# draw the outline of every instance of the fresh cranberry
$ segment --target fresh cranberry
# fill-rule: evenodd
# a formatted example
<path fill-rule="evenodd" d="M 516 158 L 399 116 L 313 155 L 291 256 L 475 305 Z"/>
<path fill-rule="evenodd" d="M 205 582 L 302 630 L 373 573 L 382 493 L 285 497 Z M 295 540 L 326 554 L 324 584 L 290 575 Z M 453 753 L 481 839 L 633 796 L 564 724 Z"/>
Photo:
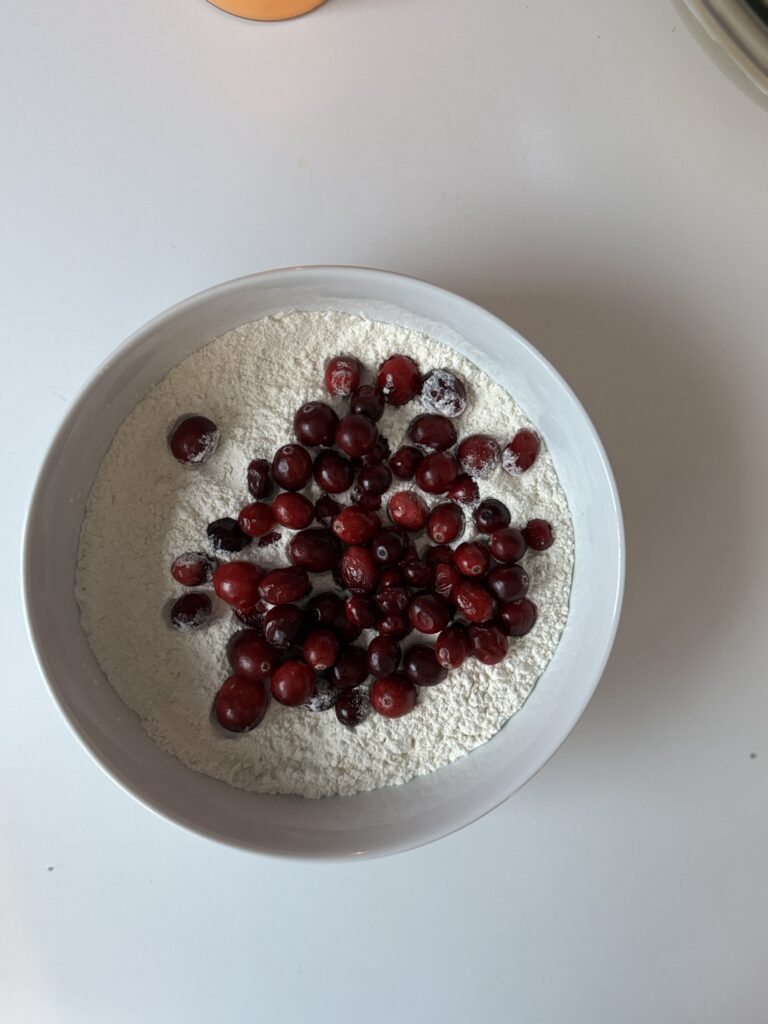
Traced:
<path fill-rule="evenodd" d="M 462 531 L 464 524 L 464 515 L 458 505 L 452 502 L 445 502 L 434 507 L 428 516 L 426 530 L 429 537 L 438 544 L 447 544 L 456 539 Z"/>
<path fill-rule="evenodd" d="M 350 689 L 363 683 L 368 678 L 368 667 L 367 652 L 361 648 L 352 646 L 346 649 L 338 658 L 330 673 L 331 681 L 338 687 L 342 689 Z"/>
<path fill-rule="evenodd" d="M 264 617 L 263 626 L 264 637 L 270 645 L 281 650 L 286 650 L 295 644 L 299 643 L 304 634 L 307 623 L 307 618 L 302 610 L 293 604 L 279 604 L 271 608 Z"/>
<path fill-rule="evenodd" d="M 368 673 L 376 677 L 381 677 L 395 673 L 400 662 L 401 652 L 399 644 L 390 636 L 378 635 L 370 643 L 368 647 Z"/>
<path fill-rule="evenodd" d="M 280 525 L 293 530 L 299 530 L 308 527 L 315 517 L 315 509 L 311 501 L 302 494 L 294 492 L 281 492 L 273 501 L 271 507 L 274 518 Z"/>
<path fill-rule="evenodd" d="M 522 566 L 515 564 L 510 565 L 500 565 L 493 569 L 487 576 L 487 586 L 498 600 L 508 602 L 515 601 L 525 596 L 529 587 L 529 578 Z"/>
<path fill-rule="evenodd" d="M 435 576 L 435 570 L 433 564 L 422 559 L 415 555 L 413 555 L 404 559 L 401 569 L 402 574 L 406 582 L 413 588 L 427 588 L 432 586 Z"/>
<path fill-rule="evenodd" d="M 409 619 L 415 629 L 426 634 L 437 634 L 446 627 L 451 617 L 450 607 L 443 599 L 433 593 L 416 594 L 412 599 L 408 611 Z"/>
<path fill-rule="evenodd" d="M 325 370 L 325 386 L 330 394 L 340 397 L 348 397 L 359 387 L 362 370 L 359 361 L 353 357 L 347 356 L 337 356 L 329 361 Z"/>
<path fill-rule="evenodd" d="M 210 581 L 217 564 L 216 559 L 203 552 L 186 552 L 176 557 L 171 566 L 171 575 L 179 583 L 185 586 L 192 587 L 199 586 Z"/>
<path fill-rule="evenodd" d="M 435 566 L 441 563 L 448 563 L 453 564 L 453 549 L 447 544 L 440 544 L 436 545 L 431 545 L 427 546 L 424 552 L 424 557 L 426 561 Z"/>
<path fill-rule="evenodd" d="M 435 652 L 438 662 L 447 669 L 459 668 L 472 651 L 466 627 L 455 623 L 446 627 L 439 635 L 436 641 Z"/>
<path fill-rule="evenodd" d="M 495 665 L 501 662 L 506 655 L 508 646 L 506 637 L 500 628 L 492 623 L 484 625 L 471 625 L 468 630 L 472 653 L 477 660 L 486 665 Z"/>
<path fill-rule="evenodd" d="M 312 461 L 311 457 L 305 448 L 297 444 L 287 444 L 278 449 L 273 459 L 272 470 L 274 479 L 284 490 L 297 491 L 304 487 L 312 473 Z"/>
<path fill-rule="evenodd" d="M 259 599 L 259 584 L 266 572 L 252 563 L 243 561 L 232 561 L 218 566 L 213 575 L 213 585 L 216 594 L 229 605 L 235 607 L 244 607 L 253 606 Z"/>
<path fill-rule="evenodd" d="M 519 637 L 526 635 L 533 627 L 537 618 L 537 608 L 529 599 L 525 597 L 513 602 L 502 604 L 497 617 L 499 626 L 508 636 Z"/>
<path fill-rule="evenodd" d="M 332 526 L 333 531 L 340 540 L 347 544 L 366 544 L 381 528 L 381 521 L 379 516 L 374 512 L 360 507 L 350 506 L 343 509 L 333 521 Z"/>
<path fill-rule="evenodd" d="M 297 706 L 302 704 L 310 697 L 314 690 L 316 678 L 314 672 L 309 666 L 298 660 L 289 660 L 278 667 L 272 675 L 270 687 L 273 697 L 282 704 L 288 706 Z"/>
<path fill-rule="evenodd" d="M 388 466 L 382 463 L 371 467 L 363 468 L 358 474 L 357 482 L 361 492 L 367 496 L 378 496 L 386 492 L 389 488 L 392 482 L 392 473 Z"/>
<path fill-rule="evenodd" d="M 346 588 L 354 593 L 364 593 L 373 590 L 377 582 L 380 570 L 371 553 L 368 549 L 358 545 L 349 546 L 342 556 L 340 566 L 342 579 Z"/>
<path fill-rule="evenodd" d="M 311 620 L 324 625 L 332 626 L 340 616 L 344 616 L 344 601 L 340 596 L 332 592 L 323 592 L 312 597 L 305 608 Z"/>
<path fill-rule="evenodd" d="M 289 603 L 300 599 L 308 594 L 312 588 L 306 571 L 303 567 L 291 566 L 272 570 L 262 579 L 259 585 L 260 595 L 271 604 L 280 604 Z"/>
<path fill-rule="evenodd" d="M 263 548 L 275 545 L 280 540 L 281 534 L 276 531 L 271 531 L 271 532 L 262 536 L 258 541 L 258 547 Z"/>
<path fill-rule="evenodd" d="M 189 465 L 197 465 L 207 460 L 214 452 L 219 440 L 219 431 L 215 423 L 202 415 L 193 415 L 182 418 L 175 426 L 169 438 L 169 443 L 172 454 L 179 462 Z"/>
<path fill-rule="evenodd" d="M 455 428 L 451 421 L 444 416 L 431 414 L 422 414 L 414 419 L 409 426 L 408 434 L 414 444 L 429 451 L 444 451 L 452 447 L 457 442 L 457 436 Z"/>
<path fill-rule="evenodd" d="M 455 590 L 455 600 L 459 611 L 466 620 L 473 623 L 479 623 L 487 621 L 493 617 L 494 605 L 493 595 L 481 584 L 470 580 L 464 580 Z"/>
<path fill-rule="evenodd" d="M 449 499 L 463 505 L 472 505 L 479 499 L 479 489 L 476 481 L 466 473 L 461 473 L 456 479 L 448 491 L 447 495 Z"/>
<path fill-rule="evenodd" d="M 345 613 L 347 618 L 353 625 L 361 630 L 371 628 L 375 623 L 377 619 L 377 614 L 373 604 L 369 599 L 361 595 L 353 595 L 346 600 L 345 605 Z"/>
<path fill-rule="evenodd" d="M 233 606 L 233 613 L 238 622 L 252 629 L 255 629 L 260 632 L 263 631 L 263 620 L 270 608 L 269 604 L 260 597 L 252 604 Z"/>
<path fill-rule="evenodd" d="M 466 576 L 482 576 L 489 570 L 491 560 L 490 552 L 486 544 L 477 541 L 461 543 L 454 552 L 454 563 L 462 574 Z"/>
<path fill-rule="evenodd" d="M 213 712 L 218 723 L 227 731 L 240 733 L 248 731 L 259 725 L 265 716 L 268 706 L 268 692 L 263 682 L 247 679 L 234 675 L 223 682 L 214 699 Z"/>
<path fill-rule="evenodd" d="M 359 687 L 343 693 L 336 702 L 335 711 L 338 721 L 349 728 L 354 728 L 361 724 L 367 717 L 370 711 L 370 703 L 368 695 L 363 688 Z"/>
<path fill-rule="evenodd" d="M 336 661 L 339 654 L 339 641 L 335 632 L 329 627 L 319 627 L 312 630 L 305 639 L 303 646 L 303 657 L 307 664 L 316 671 L 323 671 L 329 669 Z"/>
<path fill-rule="evenodd" d="M 436 656 L 435 649 L 429 645 L 421 644 L 414 644 L 406 653 L 403 663 L 403 670 L 408 680 L 415 685 L 424 686 L 432 686 L 441 682 L 447 677 L 447 670 L 441 665 Z"/>
<path fill-rule="evenodd" d="M 212 604 L 210 598 L 207 594 L 197 592 L 188 592 L 181 595 L 173 604 L 170 611 L 171 624 L 179 631 L 186 632 L 198 629 L 207 623 L 212 613 Z"/>
<path fill-rule="evenodd" d="M 445 563 L 438 563 L 435 567 L 435 574 L 434 587 L 435 593 L 446 600 L 453 601 L 456 589 L 462 581 L 462 577 L 458 570 L 454 565 Z"/>
<path fill-rule="evenodd" d="M 380 577 L 378 589 L 381 590 L 402 585 L 403 579 L 401 572 L 395 568 L 390 567 L 383 570 Z"/>
<path fill-rule="evenodd" d="M 505 563 L 511 563 L 519 561 L 525 553 L 527 546 L 525 539 L 521 531 L 513 527 L 505 527 L 494 532 L 490 538 L 490 548 L 493 555 L 498 561 Z"/>
<path fill-rule="evenodd" d="M 390 718 L 396 718 L 401 717 L 411 712 L 417 704 L 417 695 L 415 686 L 403 674 L 397 673 L 376 680 L 371 688 L 370 695 L 371 706 L 381 715 Z"/>
<path fill-rule="evenodd" d="M 327 680 L 317 676 L 316 680 L 315 691 L 301 706 L 305 709 L 315 713 L 319 713 L 327 711 L 333 708 L 341 695 L 342 691 Z"/>
<path fill-rule="evenodd" d="M 294 430 L 297 438 L 300 443 L 309 447 L 326 446 L 332 446 L 334 442 L 335 432 L 338 422 L 338 417 L 335 411 L 325 403 L 319 402 L 310 402 L 303 405 L 296 413 L 294 419 Z"/>
<path fill-rule="evenodd" d="M 326 450 L 319 453 L 315 460 L 313 473 L 315 481 L 322 490 L 332 494 L 337 494 L 347 490 L 352 485 L 354 478 L 354 468 L 348 459 L 343 455 L 335 451 Z"/>
<path fill-rule="evenodd" d="M 316 520 L 325 526 L 330 526 L 332 520 L 341 510 L 341 504 L 327 494 L 323 494 L 316 501 L 314 507 L 314 514 Z"/>
<path fill-rule="evenodd" d="M 380 435 L 370 450 L 364 454 L 351 460 L 354 466 L 359 469 L 371 468 L 380 465 L 388 460 L 390 456 L 390 448 L 388 440 Z"/>
<path fill-rule="evenodd" d="M 385 402 L 381 393 L 374 387 L 370 385 L 363 385 L 352 394 L 350 400 L 350 409 L 352 413 L 364 415 L 374 422 L 378 421 L 384 412 Z"/>
<path fill-rule="evenodd" d="M 237 675 L 248 679 L 259 680 L 268 677 L 276 664 L 278 657 L 277 652 L 274 648 L 258 631 L 251 629 L 246 629 L 238 632 L 230 640 L 227 650 L 227 657 L 233 672 Z"/>
<path fill-rule="evenodd" d="M 509 525 L 511 518 L 509 510 L 502 502 L 494 498 L 486 498 L 474 509 L 473 518 L 478 531 L 486 534 L 490 534 Z"/>
<path fill-rule="evenodd" d="M 338 563 L 341 556 L 341 544 L 333 531 L 326 528 L 310 528 L 301 531 L 294 535 L 289 542 L 287 551 L 289 559 L 293 565 L 301 567 L 312 573 L 327 572 L 332 570 Z"/>
<path fill-rule="evenodd" d="M 393 523 L 410 532 L 417 532 L 424 528 L 427 517 L 427 508 L 422 498 L 413 491 L 401 491 L 395 493 L 389 498 L 388 507 L 389 516 Z"/>
<path fill-rule="evenodd" d="M 382 500 L 380 496 L 361 493 L 357 487 L 352 493 L 352 503 L 357 506 L 373 512 L 380 510 L 382 505 Z"/>
<path fill-rule="evenodd" d="M 260 537 L 269 532 L 274 524 L 274 516 L 270 505 L 263 502 L 255 502 L 245 506 L 241 511 L 238 517 L 238 522 L 241 529 L 250 537 Z"/>
<path fill-rule="evenodd" d="M 443 369 L 437 369 L 429 372 L 423 379 L 420 396 L 422 404 L 429 412 L 453 418 L 458 417 L 464 410 L 466 406 L 466 390 L 463 382 L 450 371 Z"/>
<path fill-rule="evenodd" d="M 522 532 L 525 540 L 529 548 L 535 551 L 542 551 L 547 549 L 554 543 L 554 537 L 552 527 L 547 521 L 540 519 L 529 520 Z"/>
<path fill-rule="evenodd" d="M 532 431 L 523 429 L 517 432 L 511 441 L 505 447 L 502 454 L 502 467 L 509 473 L 513 475 L 519 475 L 531 468 L 539 454 L 540 444 L 538 436 Z"/>
<path fill-rule="evenodd" d="M 378 610 L 385 615 L 402 612 L 407 608 L 409 601 L 409 594 L 405 587 L 401 586 L 389 586 L 378 591 L 374 598 L 374 602 Z"/>
<path fill-rule="evenodd" d="M 252 538 L 243 532 L 237 521 L 229 517 L 225 517 L 209 524 L 206 532 L 213 549 L 233 553 L 241 551 L 251 543 Z"/>
<path fill-rule="evenodd" d="M 458 471 L 458 465 L 453 455 L 445 452 L 433 452 L 425 457 L 420 464 L 416 472 L 416 481 L 423 490 L 431 494 L 442 494 L 449 490 L 456 478 Z"/>
<path fill-rule="evenodd" d="M 419 465 L 423 458 L 423 453 L 413 446 L 403 446 L 393 455 L 389 461 L 389 465 L 394 475 L 401 479 L 409 480 L 413 478 Z"/>
<path fill-rule="evenodd" d="M 417 364 L 408 356 L 396 354 L 385 360 L 379 368 L 377 376 L 377 385 L 388 403 L 397 406 L 404 405 L 418 394 L 421 386 L 421 376 Z"/>
<path fill-rule="evenodd" d="M 378 622 L 377 627 L 379 634 L 397 641 L 403 639 L 412 631 L 413 627 L 408 616 L 404 613 L 392 613 L 382 617 Z"/>
<path fill-rule="evenodd" d="M 458 450 L 458 457 L 462 470 L 476 478 L 484 478 L 489 476 L 498 466 L 500 458 L 500 451 L 498 443 L 489 435 L 481 434 L 467 436 L 460 444 Z"/>
<path fill-rule="evenodd" d="M 356 641 L 362 633 L 362 628 L 352 623 L 346 614 L 346 609 L 344 608 L 340 616 L 335 622 L 333 627 L 339 637 L 342 646 L 348 646 Z"/>
<path fill-rule="evenodd" d="M 378 430 L 374 423 L 365 416 L 358 414 L 349 414 L 340 420 L 336 429 L 335 439 L 337 447 L 350 457 L 362 457 L 373 448 L 378 438 Z"/>
<path fill-rule="evenodd" d="M 271 493 L 274 487 L 271 471 L 271 464 L 268 460 L 260 458 L 254 460 L 249 464 L 247 472 L 247 482 L 248 488 L 252 496 L 258 500 L 268 497 Z"/>

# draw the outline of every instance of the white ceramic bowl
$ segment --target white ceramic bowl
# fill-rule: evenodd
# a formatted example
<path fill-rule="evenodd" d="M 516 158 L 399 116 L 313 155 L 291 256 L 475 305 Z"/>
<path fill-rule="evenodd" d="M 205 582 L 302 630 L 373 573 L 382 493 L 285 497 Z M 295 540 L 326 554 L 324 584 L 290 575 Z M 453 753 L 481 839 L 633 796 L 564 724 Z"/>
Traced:
<path fill-rule="evenodd" d="M 153 810 L 208 837 L 251 850 L 307 858 L 379 855 L 405 850 L 444 836 L 485 814 L 521 787 L 550 757 L 572 729 L 596 687 L 615 637 L 623 589 L 624 557 L 622 521 L 615 485 L 603 448 L 585 411 L 556 371 L 511 328 L 474 304 L 429 284 L 390 273 L 357 268 L 313 267 L 272 271 L 223 284 L 180 303 L 141 328 L 99 368 L 73 404 L 45 459 L 29 510 L 23 554 L 24 589 L 28 626 L 40 667 L 61 710 L 85 747 L 120 785 Z M 233 327 L 285 308 L 343 310 L 420 329 L 461 351 L 510 391 L 545 437 L 570 504 L 575 527 L 576 553 L 570 615 L 556 654 L 522 710 L 488 743 L 444 769 L 399 787 L 316 801 L 243 792 L 196 773 L 156 747 L 101 674 L 81 627 L 73 588 L 79 532 L 86 499 L 102 459 L 117 429 L 139 400 L 180 360 Z"/>

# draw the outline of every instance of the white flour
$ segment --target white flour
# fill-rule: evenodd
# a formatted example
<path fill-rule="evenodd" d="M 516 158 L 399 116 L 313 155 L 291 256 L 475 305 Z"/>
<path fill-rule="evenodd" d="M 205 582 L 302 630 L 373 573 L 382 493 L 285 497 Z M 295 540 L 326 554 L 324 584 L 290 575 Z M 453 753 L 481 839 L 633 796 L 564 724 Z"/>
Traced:
<path fill-rule="evenodd" d="M 521 706 L 554 653 L 567 617 L 573 562 L 573 532 L 566 500 L 545 448 L 531 471 L 515 478 L 499 470 L 480 484 L 481 497 L 494 494 L 510 507 L 513 526 L 538 516 L 553 522 L 557 541 L 546 553 L 525 555 L 539 620 L 528 637 L 510 641 L 510 655 L 498 666 L 488 667 L 471 658 L 438 686 L 420 689 L 417 710 L 402 719 L 389 720 L 373 713 L 356 731 L 341 726 L 334 715 L 284 707 L 273 700 L 263 724 L 248 734 L 228 735 L 210 720 L 212 696 L 228 673 L 224 654 L 227 640 L 238 624 L 218 599 L 211 625 L 184 635 L 169 628 L 162 610 L 182 589 L 170 577 L 171 560 L 186 550 L 206 550 L 206 524 L 237 512 L 249 499 L 245 481 L 247 463 L 293 440 L 293 413 L 304 402 L 323 399 L 342 411 L 344 402 L 329 399 L 322 384 L 325 360 L 339 353 L 355 354 L 365 366 L 369 383 L 379 363 L 395 351 L 413 355 L 422 370 L 447 367 L 464 379 L 468 394 L 467 410 L 456 422 L 459 435 L 487 431 L 504 443 L 522 426 L 530 425 L 511 397 L 472 363 L 446 346 L 405 328 L 376 323 L 344 313 L 291 313 L 239 327 L 182 361 L 143 400 L 121 426 L 103 462 L 91 494 L 81 536 L 77 582 L 82 621 L 98 662 L 125 703 L 139 715 L 147 732 L 162 747 L 194 769 L 246 790 L 319 797 L 399 784 L 445 765 L 490 739 Z M 167 449 L 167 431 L 180 415 L 202 413 L 215 421 L 222 432 L 217 452 L 200 467 L 186 468 L 176 462 Z M 419 406 L 415 401 L 402 408 L 387 407 L 379 426 L 395 452 Z M 281 544 L 260 550 L 255 543 L 238 555 L 265 565 L 286 564 L 285 544 L 292 532 L 280 527 Z"/>

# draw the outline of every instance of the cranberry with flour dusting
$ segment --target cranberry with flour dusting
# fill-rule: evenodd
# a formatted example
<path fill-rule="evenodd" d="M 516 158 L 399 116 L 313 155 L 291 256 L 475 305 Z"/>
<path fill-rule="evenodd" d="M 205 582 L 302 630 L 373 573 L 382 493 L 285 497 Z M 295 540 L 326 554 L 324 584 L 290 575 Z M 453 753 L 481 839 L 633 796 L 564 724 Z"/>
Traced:
<path fill-rule="evenodd" d="M 201 415 L 192 415 L 183 418 L 174 426 L 169 439 L 169 446 L 174 457 L 180 462 L 186 465 L 197 465 L 207 460 L 214 452 L 219 440 L 219 429 L 210 419 Z"/>
<path fill-rule="evenodd" d="M 184 586 L 195 587 L 210 582 L 218 561 L 204 552 L 186 552 L 176 557 L 171 566 L 171 574 L 173 579 Z"/>
<path fill-rule="evenodd" d="M 360 383 L 362 370 L 359 362 L 355 357 L 341 355 L 330 360 L 326 367 L 324 379 L 326 388 L 330 394 L 340 397 L 348 397 L 359 387 Z"/>
<path fill-rule="evenodd" d="M 342 693 L 340 689 L 336 687 L 329 681 L 321 677 L 316 677 L 315 691 L 301 706 L 305 709 L 314 713 L 320 713 L 329 710 L 334 707 Z"/>
<path fill-rule="evenodd" d="M 479 499 L 479 489 L 476 481 L 466 473 L 460 473 L 450 488 L 447 495 L 450 500 L 463 505 L 472 505 Z"/>
<path fill-rule="evenodd" d="M 455 418 L 462 414 L 466 406 L 467 399 L 465 386 L 461 380 L 449 370 L 443 369 L 435 369 L 425 375 L 422 383 L 420 395 L 422 405 L 430 412 L 448 417 Z"/>
<path fill-rule="evenodd" d="M 458 450 L 458 458 L 463 471 L 476 478 L 485 478 L 491 475 L 498 465 L 500 460 L 500 447 L 494 438 L 486 434 L 475 434 L 467 437 L 460 444 Z"/>
<path fill-rule="evenodd" d="M 205 625 L 211 617 L 212 611 L 212 605 L 209 595 L 202 593 L 188 592 L 179 597 L 173 604 L 170 611 L 171 624 L 178 630 L 184 632 L 195 630 Z"/>
<path fill-rule="evenodd" d="M 240 733 L 248 731 L 258 726 L 266 714 L 269 699 L 266 687 L 263 682 L 256 681 L 233 675 L 224 682 L 214 698 L 213 713 L 218 723 L 228 731 Z"/>
<path fill-rule="evenodd" d="M 524 429 L 517 432 L 511 441 L 505 447 L 502 453 L 502 465 L 505 471 L 513 475 L 519 475 L 530 469 L 535 462 L 539 452 L 540 444 L 538 436 L 531 430 Z"/>
<path fill-rule="evenodd" d="M 399 353 L 386 359 L 379 368 L 377 376 L 377 384 L 379 389 L 388 403 L 397 406 L 404 405 L 418 394 L 421 384 L 421 376 L 418 366 L 411 357 Z"/>
<path fill-rule="evenodd" d="M 237 521 L 228 516 L 208 524 L 206 532 L 213 549 L 233 553 L 241 551 L 251 543 L 252 539 L 240 527 Z"/>
<path fill-rule="evenodd" d="M 350 728 L 354 728 L 361 724 L 367 718 L 370 711 L 370 703 L 368 695 L 363 687 L 359 687 L 341 694 L 335 705 L 336 717 L 340 723 Z"/>
<path fill-rule="evenodd" d="M 316 501 L 314 507 L 314 515 L 316 520 L 322 524 L 327 526 L 331 524 L 332 519 L 341 511 L 341 504 L 327 494 L 323 494 Z"/>

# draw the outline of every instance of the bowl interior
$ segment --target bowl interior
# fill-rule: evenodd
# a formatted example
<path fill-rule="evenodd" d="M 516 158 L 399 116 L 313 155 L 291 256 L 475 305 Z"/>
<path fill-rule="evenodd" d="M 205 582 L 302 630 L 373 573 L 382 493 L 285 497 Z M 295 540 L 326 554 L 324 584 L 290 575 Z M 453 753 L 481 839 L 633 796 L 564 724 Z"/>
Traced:
<path fill-rule="evenodd" d="M 553 368 L 513 330 L 476 305 L 422 282 L 383 272 L 351 268 L 302 268 L 265 273 L 225 284 L 183 302 L 143 327 L 105 362 L 75 401 L 46 458 L 29 513 L 24 555 L 25 600 L 30 633 L 43 672 L 61 709 L 86 747 L 121 785 L 151 808 L 198 832 L 245 848 L 304 857 L 375 855 L 409 848 L 451 832 L 488 811 L 525 783 L 550 757 L 574 725 L 594 690 L 608 655 L 617 623 L 623 583 L 623 534 L 615 487 L 602 447 L 584 410 Z M 446 768 L 402 786 L 317 801 L 242 792 L 194 772 L 155 746 L 105 679 L 92 654 L 81 626 L 73 588 L 79 532 L 88 493 L 112 437 L 138 401 L 181 359 L 235 326 L 287 308 L 341 310 L 416 328 L 456 348 L 509 389 L 545 437 L 570 504 L 575 530 L 576 551 L 570 616 L 556 654 L 522 710 L 487 744 Z"/>

